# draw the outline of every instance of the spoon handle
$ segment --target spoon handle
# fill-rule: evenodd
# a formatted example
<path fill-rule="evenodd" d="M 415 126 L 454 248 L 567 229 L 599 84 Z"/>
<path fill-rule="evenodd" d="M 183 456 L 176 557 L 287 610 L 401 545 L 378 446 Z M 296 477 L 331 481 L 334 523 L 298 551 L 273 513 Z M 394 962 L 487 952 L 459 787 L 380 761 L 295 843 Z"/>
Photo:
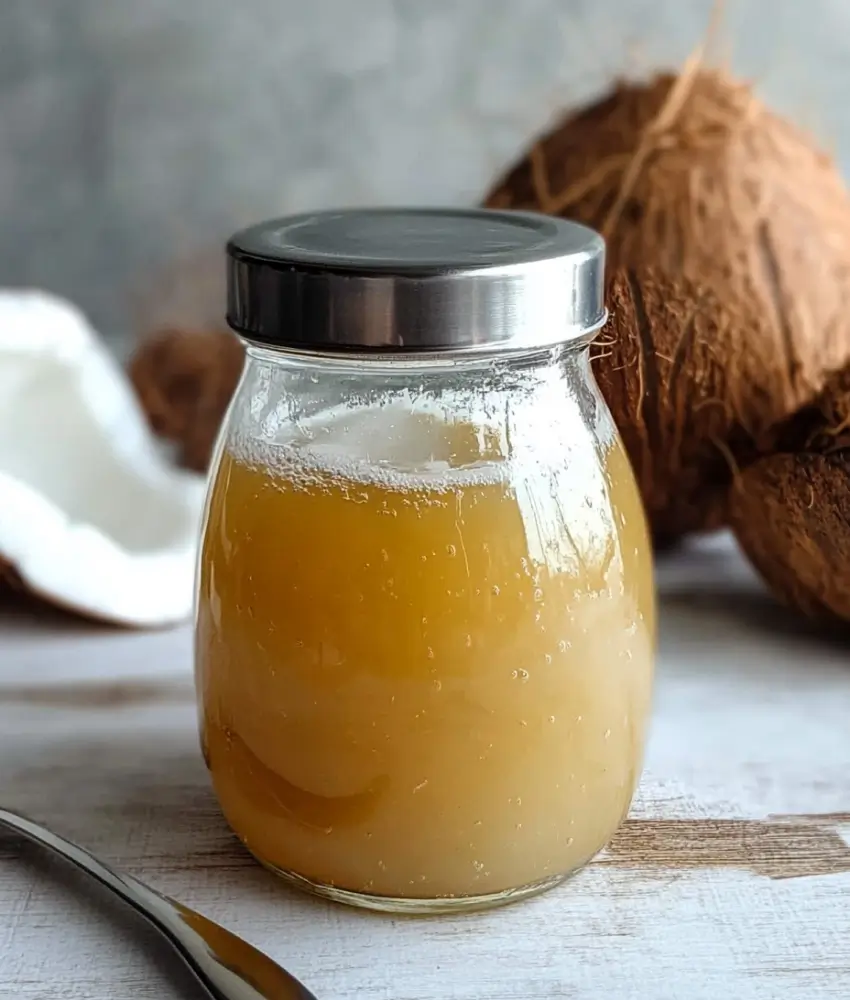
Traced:
<path fill-rule="evenodd" d="M 302 984 L 252 945 L 180 903 L 160 894 L 132 876 L 116 871 L 84 849 L 23 816 L 0 808 L 0 824 L 61 856 L 111 890 L 156 928 L 176 950 L 214 1000 L 317 1000 Z"/>
<path fill-rule="evenodd" d="M 118 873 L 84 849 L 24 817 L 0 808 L 0 823 L 18 833 L 60 855 L 110 889 L 152 923 L 160 924 L 160 919 L 167 911 L 161 906 L 165 899 L 131 876 Z"/>

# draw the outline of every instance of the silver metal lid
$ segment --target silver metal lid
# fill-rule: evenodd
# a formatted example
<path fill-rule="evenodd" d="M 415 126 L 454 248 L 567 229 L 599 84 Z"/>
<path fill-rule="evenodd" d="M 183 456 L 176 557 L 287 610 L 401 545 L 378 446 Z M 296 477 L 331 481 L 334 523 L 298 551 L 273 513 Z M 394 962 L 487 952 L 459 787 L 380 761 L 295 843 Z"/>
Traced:
<path fill-rule="evenodd" d="M 314 352 L 344 351 L 413 353 L 521 350 L 543 347 L 587 337 L 604 323 L 604 241 L 598 233 L 582 225 L 534 213 L 453 209 L 358 209 L 304 214 L 263 223 L 236 234 L 228 243 L 228 323 L 238 333 L 252 342 Z"/>

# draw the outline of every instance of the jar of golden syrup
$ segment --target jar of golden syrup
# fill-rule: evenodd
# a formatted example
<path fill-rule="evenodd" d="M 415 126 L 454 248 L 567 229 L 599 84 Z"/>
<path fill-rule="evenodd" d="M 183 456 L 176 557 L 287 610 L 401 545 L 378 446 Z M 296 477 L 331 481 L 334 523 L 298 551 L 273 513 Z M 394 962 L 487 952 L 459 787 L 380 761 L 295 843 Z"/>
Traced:
<path fill-rule="evenodd" d="M 301 215 L 240 232 L 229 244 L 229 324 L 247 343 L 247 363 L 218 446 L 208 498 L 198 583 L 196 667 L 204 752 L 222 810 L 236 834 L 262 863 L 296 885 L 336 900 L 389 911 L 430 912 L 494 905 L 551 887 L 585 864 L 607 843 L 626 813 L 639 776 L 652 684 L 655 627 L 651 556 L 641 504 L 623 447 L 591 373 L 588 347 L 604 322 L 602 237 L 582 226 L 534 214 L 451 210 L 355 210 Z"/>

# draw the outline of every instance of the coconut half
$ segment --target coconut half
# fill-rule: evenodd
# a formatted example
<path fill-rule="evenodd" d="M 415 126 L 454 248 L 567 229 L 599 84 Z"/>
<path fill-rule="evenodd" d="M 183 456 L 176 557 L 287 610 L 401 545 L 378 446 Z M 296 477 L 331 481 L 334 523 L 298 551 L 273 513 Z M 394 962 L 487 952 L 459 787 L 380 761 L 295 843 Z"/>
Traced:
<path fill-rule="evenodd" d="M 180 621 L 191 615 L 196 552 L 204 489 L 202 478 L 173 469 L 158 449 L 124 373 L 77 309 L 60 299 L 38 292 L 0 292 L 0 565 L 6 563 L 26 589 L 54 603 L 98 619 L 135 627 L 156 627 Z"/>

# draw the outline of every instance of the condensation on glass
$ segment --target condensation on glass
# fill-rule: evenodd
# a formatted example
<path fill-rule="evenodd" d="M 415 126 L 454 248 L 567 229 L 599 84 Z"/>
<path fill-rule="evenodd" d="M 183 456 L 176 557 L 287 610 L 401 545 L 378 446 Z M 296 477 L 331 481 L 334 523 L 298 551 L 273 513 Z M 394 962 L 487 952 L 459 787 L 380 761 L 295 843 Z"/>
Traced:
<path fill-rule="evenodd" d="M 197 588 L 196 670 L 204 753 L 224 815 L 246 846 L 262 863 L 297 885 L 332 899 L 387 910 L 430 912 L 493 905 L 553 886 L 597 854 L 625 816 L 638 778 L 650 701 L 655 631 L 651 560 L 643 513 L 626 456 L 589 368 L 589 343 L 605 319 L 602 301 L 603 243 L 590 229 L 540 216 L 476 211 L 350 211 L 282 219 L 241 233 L 229 243 L 229 322 L 249 344 L 245 372 L 220 441 L 209 493 Z"/>

